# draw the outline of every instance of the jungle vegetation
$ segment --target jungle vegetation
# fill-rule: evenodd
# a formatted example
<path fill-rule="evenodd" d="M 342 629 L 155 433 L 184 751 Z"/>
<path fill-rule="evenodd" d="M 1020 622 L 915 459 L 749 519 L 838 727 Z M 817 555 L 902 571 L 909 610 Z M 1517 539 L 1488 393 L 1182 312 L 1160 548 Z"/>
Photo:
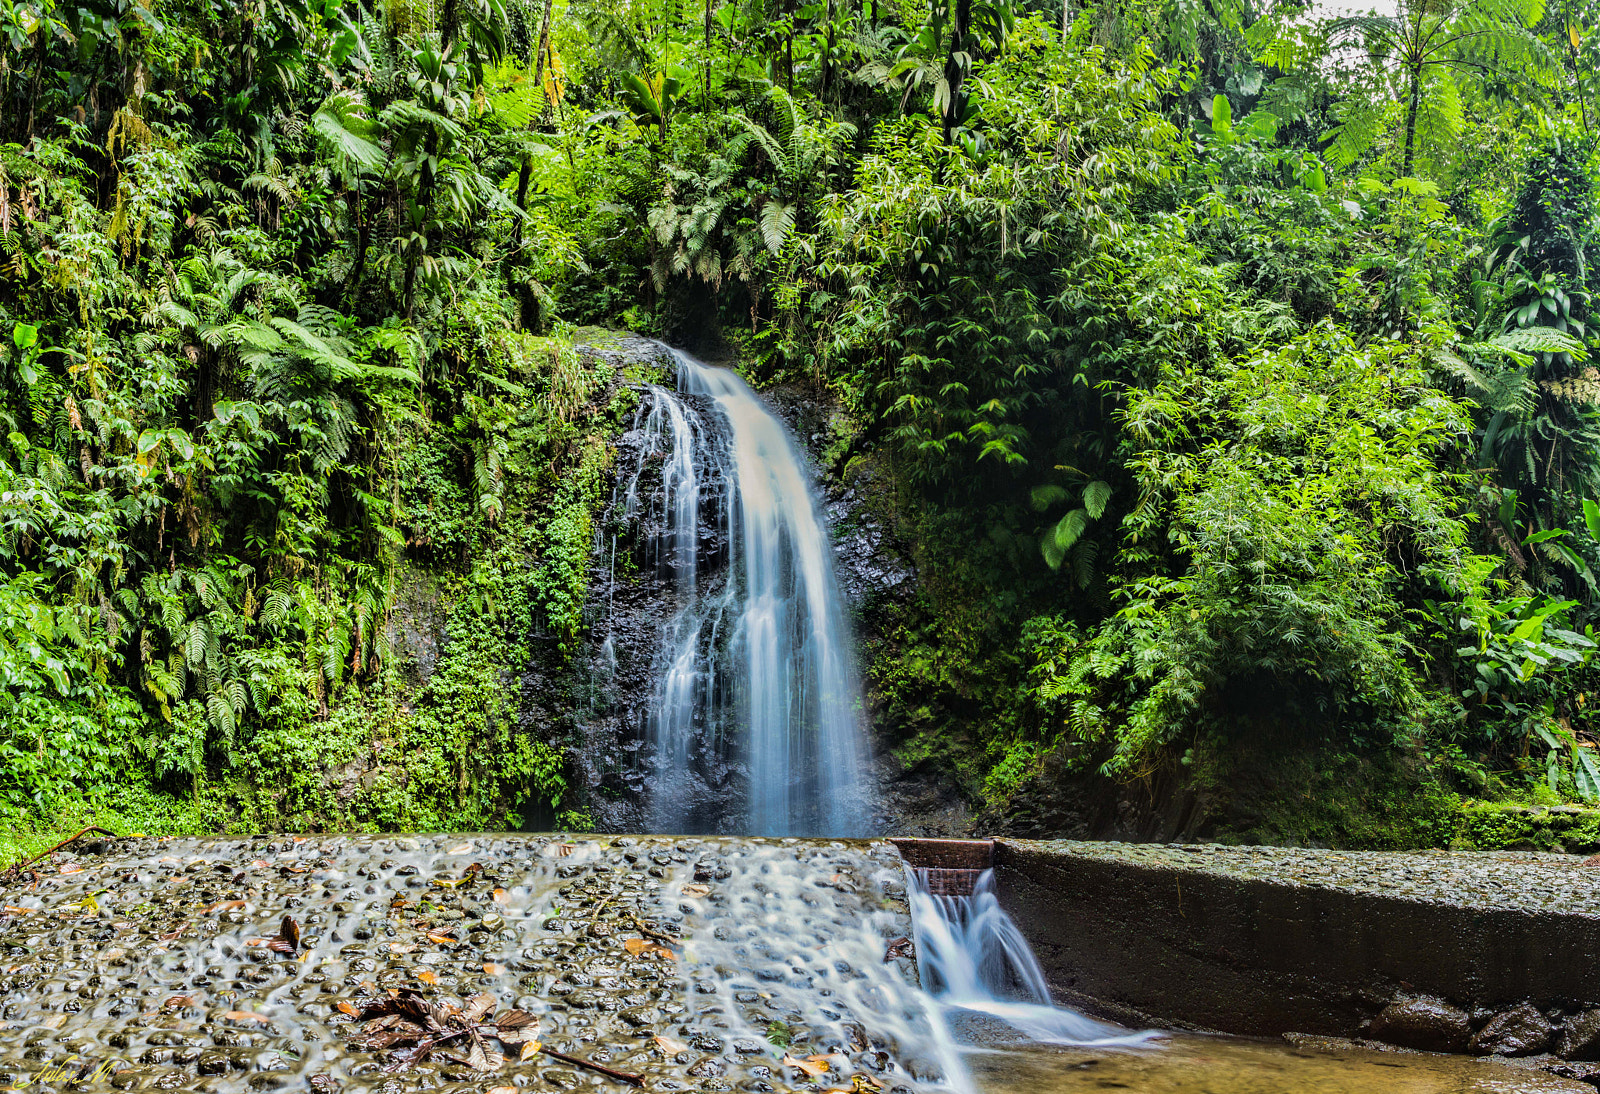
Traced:
<path fill-rule="evenodd" d="M 537 643 L 564 657 L 581 636 L 594 515 L 609 486 L 608 440 L 632 404 L 626 377 L 573 351 L 583 327 L 730 346 L 754 381 L 807 384 L 840 410 L 826 456 L 837 477 L 881 467 L 894 523 L 920 568 L 918 594 L 866 653 L 880 733 L 903 763 L 947 768 L 974 803 L 999 810 L 1043 771 L 1124 782 L 1206 768 L 1258 735 L 1288 732 L 1329 756 L 1382 753 L 1442 793 L 1549 803 L 1600 798 L 1595 624 L 1600 606 L 1600 161 L 1600 6 L 1590 0 L 1410 0 L 1367 14 L 1267 0 L 0 0 L 0 826 L 26 834 L 92 815 L 154 832 L 242 827 L 479 828 L 585 822 L 561 734 L 517 724 L 509 676 Z M 393 649 L 398 587 L 422 574 L 449 610 L 448 641 L 426 683 L 406 679 Z"/>

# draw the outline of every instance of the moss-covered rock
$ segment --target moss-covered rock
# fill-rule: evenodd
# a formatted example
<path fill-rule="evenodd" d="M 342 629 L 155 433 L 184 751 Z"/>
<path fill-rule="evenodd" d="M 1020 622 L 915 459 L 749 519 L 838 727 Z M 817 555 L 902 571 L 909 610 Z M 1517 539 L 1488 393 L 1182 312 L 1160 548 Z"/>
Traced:
<path fill-rule="evenodd" d="M 1568 805 L 1548 807 L 1464 800 L 1459 804 L 1454 816 L 1455 832 L 1450 846 L 1461 849 L 1497 849 L 1530 850 L 1588 854 L 1600 851 L 1600 809 Z"/>

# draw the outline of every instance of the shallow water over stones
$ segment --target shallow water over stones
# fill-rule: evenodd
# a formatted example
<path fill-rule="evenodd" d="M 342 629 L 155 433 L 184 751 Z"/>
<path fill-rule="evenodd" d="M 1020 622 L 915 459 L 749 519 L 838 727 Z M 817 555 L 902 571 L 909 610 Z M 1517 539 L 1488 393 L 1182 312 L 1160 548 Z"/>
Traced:
<path fill-rule="evenodd" d="M 520 1007 L 539 1018 L 539 1039 L 552 1048 L 644 1076 L 649 1091 L 784 1089 L 806 1073 L 782 1060 L 822 1056 L 839 1087 L 915 1090 L 940 1084 L 950 1067 L 908 960 L 882 961 L 887 940 L 908 933 L 901 862 L 888 843 L 640 838 L 586 840 L 477 836 L 463 837 L 107 841 L 0 888 L 0 1087 L 99 1067 L 97 1087 L 231 1091 L 335 1085 L 342 1090 L 491 1089 L 497 1086 L 624 1089 L 612 1079 L 538 1057 L 483 1074 L 438 1053 L 424 1064 L 388 1072 L 398 1053 L 353 1048 L 354 1011 L 392 989 L 414 988 L 443 1003 L 489 992 L 500 1008 Z M 297 917 L 302 933 L 300 953 L 281 955 L 266 947 L 285 913 Z"/>
<path fill-rule="evenodd" d="M 551 1049 L 641 1076 L 646 1091 L 804 1091 L 873 1094 L 1110 1089 L 1241 1094 L 1272 1090 L 1436 1094 L 1448 1091 L 1547 1092 L 1586 1089 L 1551 1076 L 1458 1058 L 1275 1046 L 1224 1039 L 1171 1038 L 1156 1048 L 1121 1051 L 1031 1045 L 993 1015 L 946 1011 L 916 986 L 913 956 L 884 959 L 891 942 L 910 934 L 903 864 L 889 843 L 783 839 L 629 837 L 585 839 L 481 835 L 88 841 L 0 885 L 0 1088 L 246 1092 L 261 1090 L 404 1091 L 629 1090 L 614 1079 L 537 1054 L 521 1061 L 513 1044 L 492 1070 L 475 1069 L 449 1045 L 415 1066 L 398 1066 L 407 1048 L 361 1048 L 356 1013 L 395 990 L 414 989 L 446 1007 L 487 992 L 498 1010 L 520 1008 L 537 1018 L 537 1037 Z M 293 915 L 302 935 L 294 953 L 276 953 L 266 944 Z"/>

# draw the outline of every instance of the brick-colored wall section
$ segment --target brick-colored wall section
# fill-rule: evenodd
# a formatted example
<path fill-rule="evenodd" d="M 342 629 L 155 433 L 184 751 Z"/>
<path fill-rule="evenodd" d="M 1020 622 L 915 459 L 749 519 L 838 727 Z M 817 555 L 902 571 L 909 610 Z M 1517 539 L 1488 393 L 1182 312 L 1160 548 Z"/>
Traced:
<path fill-rule="evenodd" d="M 912 838 L 894 838 L 890 840 L 911 867 L 947 870 L 970 870 L 981 871 L 993 866 L 995 841 Z"/>

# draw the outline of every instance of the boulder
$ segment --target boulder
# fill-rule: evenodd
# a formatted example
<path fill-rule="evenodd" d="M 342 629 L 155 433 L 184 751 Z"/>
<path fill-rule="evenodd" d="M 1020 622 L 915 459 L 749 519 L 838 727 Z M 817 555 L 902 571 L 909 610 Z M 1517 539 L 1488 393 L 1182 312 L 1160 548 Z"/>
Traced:
<path fill-rule="evenodd" d="M 1466 1012 L 1437 997 L 1421 995 L 1400 997 L 1391 1002 L 1373 1021 L 1368 1032 L 1370 1038 L 1381 1042 L 1429 1051 L 1458 1053 L 1466 1050 L 1472 1033 L 1470 1019 Z"/>
<path fill-rule="evenodd" d="M 1600 1008 L 1590 1008 L 1566 1019 L 1564 1026 L 1556 1035 L 1554 1050 L 1557 1055 L 1570 1060 L 1600 1060 Z"/>
<path fill-rule="evenodd" d="M 1494 1015 L 1471 1039 L 1469 1049 L 1477 1055 L 1531 1056 L 1543 1052 L 1551 1043 L 1552 1025 L 1533 1004 L 1525 1003 Z"/>

